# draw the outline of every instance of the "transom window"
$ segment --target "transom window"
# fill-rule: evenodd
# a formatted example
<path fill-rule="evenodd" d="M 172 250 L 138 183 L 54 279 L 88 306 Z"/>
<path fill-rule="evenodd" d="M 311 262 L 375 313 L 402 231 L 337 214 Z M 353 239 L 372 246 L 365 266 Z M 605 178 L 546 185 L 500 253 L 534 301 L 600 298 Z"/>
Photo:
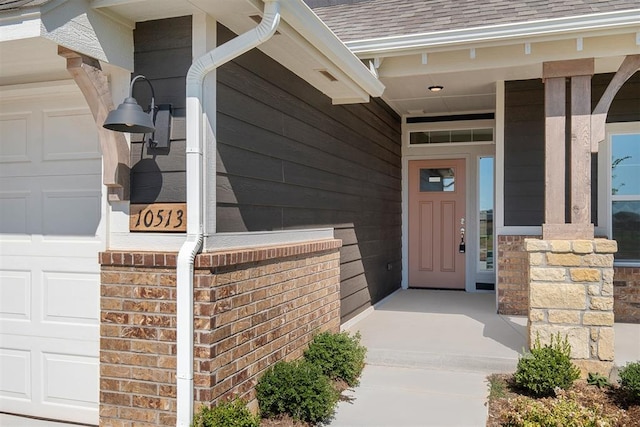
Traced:
<path fill-rule="evenodd" d="M 493 128 L 480 128 L 476 129 L 463 129 L 441 130 L 432 130 L 413 132 L 410 133 L 410 139 L 409 143 L 413 145 L 418 144 L 443 144 L 458 143 L 481 142 L 489 142 L 493 141 Z"/>

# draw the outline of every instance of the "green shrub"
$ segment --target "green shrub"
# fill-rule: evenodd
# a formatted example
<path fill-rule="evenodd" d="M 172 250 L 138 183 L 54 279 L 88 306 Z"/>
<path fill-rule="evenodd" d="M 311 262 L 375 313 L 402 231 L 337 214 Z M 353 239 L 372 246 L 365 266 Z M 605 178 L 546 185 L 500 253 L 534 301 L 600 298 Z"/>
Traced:
<path fill-rule="evenodd" d="M 597 388 L 601 388 L 608 387 L 610 384 L 608 378 L 598 373 L 593 373 L 589 372 L 587 379 L 587 384 L 592 385 L 599 387 Z"/>
<path fill-rule="evenodd" d="M 635 401 L 640 401 L 640 362 L 632 362 L 628 364 L 619 370 L 619 380 L 621 388 L 626 391 L 632 396 Z"/>
<path fill-rule="evenodd" d="M 550 344 L 541 347 L 539 336 L 535 342 L 530 354 L 524 356 L 519 359 L 514 379 L 517 386 L 537 396 L 552 396 L 555 388 L 568 389 L 580 375 L 579 369 L 571 362 L 570 355 L 571 349 L 566 337 L 561 341 L 559 333 L 555 339 L 552 335 Z"/>
<path fill-rule="evenodd" d="M 553 400 L 539 401 L 521 396 L 511 401 L 511 410 L 501 416 L 502 425 L 513 427 L 609 427 L 615 426 L 616 420 L 608 418 L 597 407 L 584 407 L 571 397 L 563 397 Z"/>
<path fill-rule="evenodd" d="M 256 390 L 261 413 L 265 417 L 271 417 L 281 414 L 287 414 L 298 420 L 315 423 L 327 420 L 333 414 L 335 405 L 338 399 L 338 393 L 334 389 L 328 377 L 323 374 L 322 369 L 306 360 L 290 362 L 279 362 L 267 370 L 257 383 Z"/>
<path fill-rule="evenodd" d="M 221 402 L 217 407 L 211 408 L 204 406 L 195 414 L 193 422 L 193 427 L 259 427 L 260 423 L 259 417 L 253 414 L 248 410 L 244 401 L 240 400 Z"/>
<path fill-rule="evenodd" d="M 324 332 L 315 336 L 313 340 L 304 354 L 305 359 L 321 368 L 324 374 L 333 379 L 342 379 L 350 386 L 354 386 L 358 385 L 358 379 L 364 367 L 366 348 L 360 344 L 360 334 L 358 333 L 352 336 L 346 332 L 340 333 L 334 333 Z"/>

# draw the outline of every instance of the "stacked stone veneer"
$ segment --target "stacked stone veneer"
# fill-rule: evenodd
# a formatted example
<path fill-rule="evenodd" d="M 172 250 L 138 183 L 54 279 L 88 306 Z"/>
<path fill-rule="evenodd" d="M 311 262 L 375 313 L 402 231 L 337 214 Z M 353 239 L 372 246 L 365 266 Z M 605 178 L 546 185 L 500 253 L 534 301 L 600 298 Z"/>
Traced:
<path fill-rule="evenodd" d="M 338 331 L 340 319 L 339 286 L 339 239 L 316 242 L 202 254 L 196 257 L 194 268 L 194 392 L 196 409 L 203 404 L 210 405 L 230 396 L 239 396 L 255 404 L 254 386 L 262 372 L 277 361 L 299 358 L 315 332 L 323 330 Z M 137 253 L 105 252 L 100 255 L 101 265 L 100 426 L 174 426 L 176 418 L 176 253 Z"/>
<path fill-rule="evenodd" d="M 497 237 L 498 243 L 497 276 L 498 308 L 499 314 L 514 315 L 527 315 L 529 298 L 529 268 L 528 255 L 524 247 L 524 241 L 528 238 L 539 238 L 534 236 L 514 235 L 501 235 Z M 614 310 L 616 322 L 640 323 L 640 267 L 619 267 L 615 266 L 614 271 Z"/>
<path fill-rule="evenodd" d="M 529 254 L 530 274 L 529 299 L 529 334 L 530 346 L 538 336 L 543 344 L 548 343 L 552 335 L 560 333 L 561 337 L 567 337 L 571 346 L 572 358 L 581 369 L 584 375 L 588 372 L 599 372 L 608 376 L 613 364 L 614 354 L 614 344 L 613 255 L 617 250 L 617 242 L 605 239 L 585 240 L 548 240 L 526 239 L 525 248 Z"/>

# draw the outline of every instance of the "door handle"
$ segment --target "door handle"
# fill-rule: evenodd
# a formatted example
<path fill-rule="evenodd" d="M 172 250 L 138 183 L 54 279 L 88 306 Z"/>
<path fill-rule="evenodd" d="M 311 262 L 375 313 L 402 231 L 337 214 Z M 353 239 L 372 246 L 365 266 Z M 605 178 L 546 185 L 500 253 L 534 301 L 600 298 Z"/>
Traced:
<path fill-rule="evenodd" d="M 462 226 L 460 228 L 460 236 L 459 253 L 464 253 L 466 252 L 465 235 L 465 228 Z M 462 218 L 460 222 L 461 222 L 461 225 L 465 225 L 464 224 L 464 218 Z"/>

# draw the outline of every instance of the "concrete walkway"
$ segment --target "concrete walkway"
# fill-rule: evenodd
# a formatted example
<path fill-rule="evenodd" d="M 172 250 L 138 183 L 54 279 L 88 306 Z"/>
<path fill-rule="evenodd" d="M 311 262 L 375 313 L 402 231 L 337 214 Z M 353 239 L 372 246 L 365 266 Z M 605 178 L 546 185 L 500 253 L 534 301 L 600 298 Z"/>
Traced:
<path fill-rule="evenodd" d="M 482 426 L 486 424 L 487 375 L 496 372 L 514 372 L 519 356 L 526 344 L 526 317 L 495 315 L 495 294 L 424 290 L 400 290 L 382 302 L 372 312 L 347 326 L 349 331 L 361 331 L 363 344 L 368 348 L 367 363 L 359 386 L 348 393 L 352 401 L 339 403 L 332 427 L 379 426 L 398 427 L 421 426 Z M 640 361 L 640 325 L 616 324 L 616 364 L 623 365 L 629 361 Z"/>

